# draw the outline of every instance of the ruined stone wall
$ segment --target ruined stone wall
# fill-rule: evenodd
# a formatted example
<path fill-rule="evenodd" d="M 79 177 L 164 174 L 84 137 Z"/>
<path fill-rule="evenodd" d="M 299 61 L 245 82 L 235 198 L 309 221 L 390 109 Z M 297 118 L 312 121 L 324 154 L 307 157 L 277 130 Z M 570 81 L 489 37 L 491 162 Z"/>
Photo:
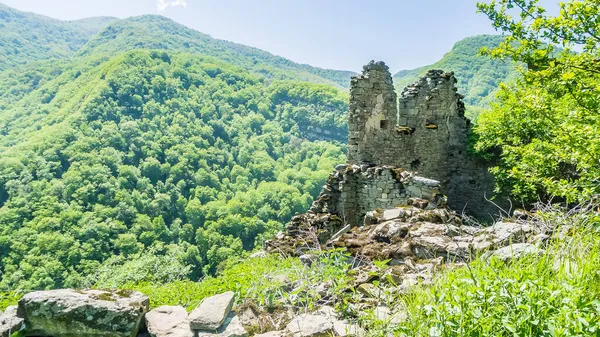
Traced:
<path fill-rule="evenodd" d="M 441 181 L 442 192 L 448 196 L 449 206 L 458 211 L 466 210 L 470 214 L 481 217 L 497 213 L 497 208 L 483 198 L 485 193 L 490 198 L 494 180 L 488 172 L 488 166 L 467 154 L 470 121 L 464 116 L 464 105 L 455 85 L 457 81 L 452 72 L 448 73 L 441 70 L 431 70 L 417 82 L 405 88 L 396 103 L 396 97 L 388 68 L 381 62 L 372 62 L 364 67 L 362 75 L 353 78 L 351 82 L 349 111 L 348 164 L 358 164 L 389 165 L 415 171 L 420 175 Z"/>
<path fill-rule="evenodd" d="M 389 166 L 375 167 L 352 165 L 340 165 L 328 179 L 321 193 L 310 209 L 311 213 L 323 213 L 336 214 L 346 223 L 354 226 L 362 225 L 365 214 L 376 209 L 387 209 L 419 203 L 422 208 L 436 208 L 444 205 L 445 201 L 440 191 L 440 185 L 438 181 L 415 176 L 413 173 Z"/>
<path fill-rule="evenodd" d="M 388 133 L 379 131 L 392 130 L 397 124 L 397 98 L 394 88 L 392 78 L 387 66 L 382 62 L 376 63 L 372 62 L 364 67 L 362 75 L 351 78 L 348 132 L 348 159 L 350 163 L 361 163 L 365 162 L 385 165 L 380 159 L 381 144 L 387 143 Z"/>

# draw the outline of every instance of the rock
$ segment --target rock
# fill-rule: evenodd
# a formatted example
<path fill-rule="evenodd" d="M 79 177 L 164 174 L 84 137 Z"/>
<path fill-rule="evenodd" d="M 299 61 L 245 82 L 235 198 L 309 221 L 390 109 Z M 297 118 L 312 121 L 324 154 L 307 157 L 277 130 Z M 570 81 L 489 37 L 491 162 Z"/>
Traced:
<path fill-rule="evenodd" d="M 345 170 L 348 166 L 347 164 L 339 164 L 335 166 L 335 170 L 337 171 L 341 171 Z"/>
<path fill-rule="evenodd" d="M 526 241 L 526 235 L 532 231 L 532 227 L 528 224 L 524 224 L 508 222 L 498 222 L 493 225 L 489 227 L 484 230 L 485 233 L 492 236 L 491 242 L 496 246 L 502 246 L 507 245 L 510 243 L 520 243 Z"/>
<path fill-rule="evenodd" d="M 373 297 L 373 298 L 377 297 L 377 289 L 373 284 L 369 283 L 362 283 L 364 284 L 360 284 L 357 288 L 357 291 L 367 297 Z"/>
<path fill-rule="evenodd" d="M 264 251 L 258 251 L 250 255 L 250 258 L 264 258 L 268 256 L 268 253 Z"/>
<path fill-rule="evenodd" d="M 413 226 L 408 233 L 413 237 L 424 236 L 457 236 L 460 232 L 459 228 L 453 225 L 449 224 L 445 224 L 431 223 L 426 222 L 417 226 Z"/>
<path fill-rule="evenodd" d="M 332 320 L 336 319 L 337 313 L 336 313 L 334 308 L 330 306 L 325 305 L 318 309 L 315 313 L 317 315 L 322 315 L 327 317 L 331 320 Z"/>
<path fill-rule="evenodd" d="M 388 307 L 384 306 L 377 306 L 373 312 L 375 318 L 380 321 L 388 324 L 392 326 L 400 324 L 402 321 L 406 320 L 407 315 L 403 312 L 399 312 L 393 313 Z"/>
<path fill-rule="evenodd" d="M 405 223 L 394 221 L 388 221 L 380 224 L 375 227 L 369 235 L 370 239 L 382 242 L 386 242 L 390 243 L 399 241 L 406 236 L 411 225 L 407 223 Z"/>
<path fill-rule="evenodd" d="M 417 237 L 412 240 L 413 255 L 421 259 L 428 259 L 433 258 L 446 253 L 446 248 L 452 241 L 450 238 L 442 236 L 420 236 L 422 237 Z"/>
<path fill-rule="evenodd" d="M 5 310 L 4 315 L 8 315 L 17 316 L 18 306 L 16 305 L 11 305 L 13 306 L 8 306 Z M 0 314 L 1 315 L 2 315 L 1 311 Z"/>
<path fill-rule="evenodd" d="M 221 327 L 216 331 L 212 332 L 204 331 L 198 331 L 196 337 L 247 337 L 248 335 L 241 322 L 239 318 L 235 313 L 231 313 L 223 323 Z"/>
<path fill-rule="evenodd" d="M 366 331 L 356 323 L 345 320 L 339 321 L 341 320 L 335 320 L 333 323 L 333 327 L 334 335 L 340 337 L 348 337 L 350 336 L 361 337 L 366 335 Z"/>
<path fill-rule="evenodd" d="M 505 262 L 507 262 L 513 259 L 518 259 L 526 255 L 533 254 L 540 255 L 544 253 L 544 250 L 539 248 L 532 244 L 526 243 L 518 243 L 505 247 L 504 247 L 492 252 L 487 252 L 482 255 L 482 259 L 487 259 L 493 257 L 495 257 Z"/>
<path fill-rule="evenodd" d="M 313 260 L 313 256 L 309 254 L 306 254 L 299 256 L 299 258 L 302 264 L 308 267 L 310 267 L 314 261 Z"/>
<path fill-rule="evenodd" d="M 127 337 L 136 336 L 144 314 L 148 311 L 149 305 L 148 297 L 138 292 L 116 291 L 59 289 L 60 290 L 38 291 L 27 294 L 18 302 L 18 317 L 23 317 L 26 328 L 26 335 L 33 336 L 40 335 L 58 337 Z"/>
<path fill-rule="evenodd" d="M 257 334 L 253 336 L 255 337 L 284 337 L 286 336 L 285 331 L 281 330 L 277 331 L 272 331 L 261 334 Z"/>
<path fill-rule="evenodd" d="M 189 325 L 187 318 L 188 314 L 185 308 L 178 306 L 162 306 L 148 312 L 145 316 L 146 327 L 151 337 L 194 337 L 194 334 Z"/>
<path fill-rule="evenodd" d="M 210 330 L 214 331 L 220 328 L 230 313 L 233 305 L 235 296 L 233 292 L 229 291 L 222 294 L 217 295 L 204 299 L 199 306 L 192 311 L 189 316 L 190 325 L 193 330 Z"/>
<path fill-rule="evenodd" d="M 259 319 L 257 314 L 252 307 L 248 306 L 247 307 L 241 310 L 237 309 L 235 310 L 239 312 L 239 317 L 241 322 L 243 326 L 249 327 L 256 326 L 259 324 Z"/>
<path fill-rule="evenodd" d="M 389 308 L 385 306 L 378 306 L 374 309 L 373 313 L 374 317 L 378 320 L 383 321 L 387 321 L 391 316 L 391 312 Z"/>
<path fill-rule="evenodd" d="M 305 314 L 301 314 L 290 321 L 285 329 L 295 337 L 312 337 L 329 336 L 333 330 L 333 324 L 329 318 L 323 315 Z"/>
<path fill-rule="evenodd" d="M 328 295 L 329 294 L 329 290 L 332 286 L 332 282 L 330 281 L 326 281 L 318 284 L 315 288 L 316 292 L 321 296 L 324 297 Z"/>
<path fill-rule="evenodd" d="M 23 319 L 17 316 L 17 306 L 9 306 L 4 313 L 0 313 L 0 337 L 10 337 L 14 333 L 20 330 L 23 324 Z"/>

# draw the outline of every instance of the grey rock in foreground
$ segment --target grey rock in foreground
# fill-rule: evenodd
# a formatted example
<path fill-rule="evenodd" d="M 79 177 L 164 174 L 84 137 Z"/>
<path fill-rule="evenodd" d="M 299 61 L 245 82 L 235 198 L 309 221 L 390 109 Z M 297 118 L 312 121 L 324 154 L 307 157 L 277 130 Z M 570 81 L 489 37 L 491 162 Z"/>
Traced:
<path fill-rule="evenodd" d="M 366 331 L 359 326 L 358 324 L 344 320 L 335 320 L 333 323 L 333 328 L 335 336 L 342 337 L 351 337 L 349 336 L 361 337 L 366 335 Z"/>
<path fill-rule="evenodd" d="M 294 337 L 318 337 L 331 335 L 333 328 L 333 324 L 331 319 L 323 315 L 303 314 L 292 319 L 286 328 Z"/>
<path fill-rule="evenodd" d="M 234 293 L 230 291 L 204 299 L 200 305 L 190 313 L 189 317 L 190 325 L 193 330 L 210 330 L 215 331 L 221 327 L 231 311 L 234 301 Z"/>
<path fill-rule="evenodd" d="M 188 315 L 186 309 L 180 306 L 162 306 L 148 312 L 145 316 L 146 325 L 148 332 L 151 337 L 193 337 L 194 333 L 191 329 L 187 320 Z"/>
<path fill-rule="evenodd" d="M 495 257 L 505 262 L 507 262 L 513 259 L 518 259 L 523 257 L 523 256 L 532 254 L 539 255 L 543 254 L 544 250 L 539 248 L 532 244 L 528 243 L 517 243 L 496 250 L 492 252 L 487 252 L 481 257 L 484 259 L 488 259 L 492 257 Z"/>
<path fill-rule="evenodd" d="M 214 332 L 198 331 L 196 337 L 247 337 L 248 335 L 241 322 L 239 318 L 235 313 L 231 313 L 222 325 L 221 328 Z"/>
<path fill-rule="evenodd" d="M 38 291 L 27 294 L 19 301 L 18 310 L 18 316 L 24 319 L 26 336 L 81 337 L 132 337 L 137 335 L 142 318 L 149 308 L 149 302 L 148 297 L 138 292 L 112 292 L 97 290 L 84 290 L 60 289 L 48 291 Z"/>
<path fill-rule="evenodd" d="M 16 316 L 16 312 L 17 314 L 16 306 L 9 306 L 3 314 L 0 311 L 0 337 L 8 337 L 20 329 L 23 323 L 23 319 Z"/>

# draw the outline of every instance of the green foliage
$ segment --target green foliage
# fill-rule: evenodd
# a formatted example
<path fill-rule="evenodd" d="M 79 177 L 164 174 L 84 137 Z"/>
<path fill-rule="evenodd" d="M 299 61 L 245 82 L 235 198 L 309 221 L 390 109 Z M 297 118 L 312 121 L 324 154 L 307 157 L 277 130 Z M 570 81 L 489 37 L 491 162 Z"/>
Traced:
<path fill-rule="evenodd" d="M 17 305 L 17 303 L 21 296 L 20 293 L 12 292 L 0 292 L 0 311 L 4 311 L 8 306 Z"/>
<path fill-rule="evenodd" d="M 506 40 L 496 48 L 483 50 L 487 54 L 496 58 L 509 58 L 527 65 L 527 69 L 522 69 L 523 77 L 513 84 L 502 86 L 498 96 L 499 104 L 494 105 L 491 111 L 481 116 L 477 132 L 479 141 L 475 146 L 481 153 L 499 158 L 499 164 L 493 169 L 498 181 L 498 189 L 522 200 L 534 200 L 539 197 L 558 196 L 569 201 L 585 200 L 600 192 L 600 119 L 598 115 L 600 100 L 600 73 L 598 69 L 599 49 L 600 11 L 597 0 L 576 1 L 562 4 L 558 17 L 548 16 L 543 8 L 537 5 L 537 1 L 517 0 L 503 0 L 479 5 L 480 10 L 491 19 L 495 27 L 509 34 Z M 519 15 L 510 15 L 516 10 Z"/>
<path fill-rule="evenodd" d="M 186 281 L 181 281 L 169 283 L 156 283 L 148 282 L 121 284 L 122 288 L 137 290 L 149 296 L 151 308 L 163 305 L 181 305 L 192 311 L 203 298 L 227 291 L 235 291 L 238 299 L 243 298 L 253 298 L 259 303 L 272 292 L 284 286 L 283 281 L 273 277 L 282 273 L 294 274 L 290 271 L 303 268 L 298 259 L 292 258 L 282 258 L 275 255 L 271 255 L 265 258 L 248 258 L 227 268 L 219 275 L 215 277 L 208 276 L 200 282 Z"/>
<path fill-rule="evenodd" d="M 87 42 L 87 40 L 115 18 L 102 17 L 65 22 L 38 15 L 18 11 L 0 3 L 0 60 L 0 71 L 21 64 L 37 60 L 42 60 L 50 58 L 66 58 L 71 56 Z"/>
<path fill-rule="evenodd" d="M 315 255 L 316 262 L 309 267 L 302 265 L 298 258 L 286 258 L 276 255 L 270 255 L 260 258 L 248 258 L 228 266 L 217 277 L 208 276 L 200 282 L 183 281 L 161 284 L 147 282 L 124 284 L 123 288 L 137 290 L 148 295 L 151 301 L 151 307 L 157 307 L 163 305 L 181 305 L 192 311 L 203 298 L 227 291 L 236 291 L 237 300 L 251 301 L 267 310 L 283 306 L 300 312 L 308 308 L 315 309 L 322 296 L 316 291 L 316 286 L 326 281 L 331 283 L 331 291 L 338 296 L 349 287 L 349 283 L 347 255 L 339 252 L 323 252 Z M 294 289 L 290 291 L 292 284 Z"/>
<path fill-rule="evenodd" d="M 346 160 L 341 145 L 304 138 L 319 139 L 318 129 L 344 132 L 345 95 L 332 88 L 313 84 L 286 81 L 267 84 L 263 78 L 209 57 L 160 51 L 133 51 L 110 58 L 94 57 L 73 60 L 69 65 L 41 63 L 33 70 L 40 80 L 33 85 L 27 75 L 13 77 L 24 82 L 21 91 L 0 97 L 0 104 L 7 108 L 0 116 L 3 132 L 0 137 L 0 289 L 38 289 L 87 286 L 91 275 L 107 286 L 127 282 L 168 282 L 181 279 L 196 279 L 218 271 L 220 265 L 258 246 L 281 229 L 291 216 L 307 209 L 334 165 Z M 152 266 L 152 274 L 143 272 L 144 263 Z M 7 78 L 17 73 L 9 71 L 0 75 Z"/>
<path fill-rule="evenodd" d="M 410 70 L 404 70 L 394 74 L 394 82 L 397 90 L 401 90 L 406 86 L 417 80 L 421 76 L 431 69 L 441 69 L 455 72 L 458 81 L 457 86 L 460 92 L 465 96 L 464 101 L 467 107 L 467 115 L 470 119 L 475 121 L 483 108 L 488 106 L 490 102 L 494 101 L 500 83 L 512 81 L 518 77 L 518 73 L 515 68 L 515 63 L 502 59 L 493 59 L 480 55 L 479 51 L 483 47 L 492 48 L 497 46 L 504 40 L 504 36 L 494 35 L 478 35 L 480 36 L 469 37 L 457 42 L 449 52 L 439 61 L 434 64 Z"/>

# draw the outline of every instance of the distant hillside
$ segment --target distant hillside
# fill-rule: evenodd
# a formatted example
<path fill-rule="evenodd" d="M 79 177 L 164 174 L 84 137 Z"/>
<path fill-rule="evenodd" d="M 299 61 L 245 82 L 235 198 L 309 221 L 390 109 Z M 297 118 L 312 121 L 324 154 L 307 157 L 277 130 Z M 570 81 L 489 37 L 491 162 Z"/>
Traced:
<path fill-rule="evenodd" d="M 208 56 L 212 56 L 250 71 L 262 75 L 271 80 L 284 79 L 300 80 L 323 84 L 329 84 L 339 87 L 347 88 L 353 72 L 324 69 L 294 62 L 259 49 L 227 41 L 216 39 L 161 16 L 147 15 L 120 20 L 112 17 L 96 17 L 70 21 L 62 21 L 31 13 L 22 12 L 4 5 L 0 4 L 0 71 L 22 64 L 40 60 L 97 55 L 113 56 L 116 54 L 135 49 L 160 49 L 198 53 Z"/>
<path fill-rule="evenodd" d="M 204 55 L 216 57 L 221 60 L 274 79 L 294 79 L 308 81 L 315 83 L 325 83 L 348 88 L 350 79 L 355 74 L 349 71 L 329 70 L 303 64 L 299 64 L 259 49 L 227 41 L 216 39 L 161 16 L 149 15 L 144 15 L 114 22 L 90 40 L 76 55 L 83 56 L 102 53 L 112 54 L 133 49 L 159 49 L 176 50 L 200 53 Z"/>
<path fill-rule="evenodd" d="M 459 82 L 457 86 L 460 92 L 465 96 L 464 100 L 471 117 L 475 117 L 477 108 L 486 107 L 495 97 L 500 82 L 506 82 L 516 77 L 517 73 L 512 62 L 492 59 L 479 55 L 479 50 L 483 47 L 495 47 L 504 39 L 500 35 L 480 35 L 466 38 L 457 42 L 449 52 L 445 54 L 443 58 L 434 64 L 410 70 L 402 70 L 393 76 L 395 85 L 399 92 L 407 85 L 413 82 L 430 69 L 442 69 L 446 71 L 454 71 Z"/>
<path fill-rule="evenodd" d="M 51 58 L 63 58 L 71 56 L 78 50 L 94 35 L 108 24 L 117 19 L 108 17 L 102 17 L 71 21 L 62 21 L 31 13 L 27 13 L 16 10 L 0 3 L 0 71 L 17 65 L 37 60 L 43 60 Z"/>

